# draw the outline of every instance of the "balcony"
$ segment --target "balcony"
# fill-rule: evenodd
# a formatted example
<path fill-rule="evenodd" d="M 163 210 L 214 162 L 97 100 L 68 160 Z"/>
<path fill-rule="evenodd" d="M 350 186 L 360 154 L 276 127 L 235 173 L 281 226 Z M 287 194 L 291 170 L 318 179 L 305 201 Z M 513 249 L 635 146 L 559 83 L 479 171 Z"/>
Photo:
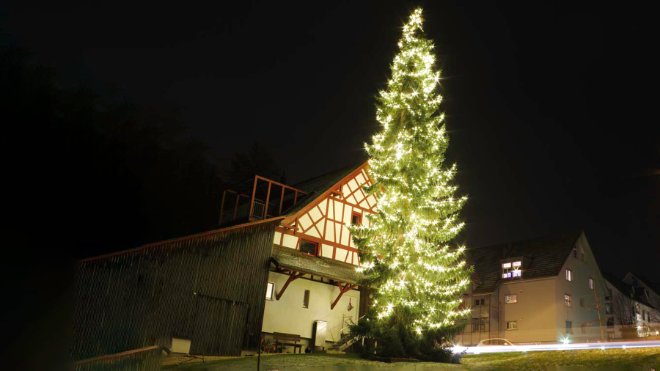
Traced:
<path fill-rule="evenodd" d="M 250 193 L 243 191 L 228 189 L 223 192 L 220 210 L 219 225 L 224 226 L 248 222 L 265 219 L 282 215 L 295 206 L 300 200 L 304 199 L 307 193 L 301 190 L 279 182 L 257 175 L 255 175 Z"/>

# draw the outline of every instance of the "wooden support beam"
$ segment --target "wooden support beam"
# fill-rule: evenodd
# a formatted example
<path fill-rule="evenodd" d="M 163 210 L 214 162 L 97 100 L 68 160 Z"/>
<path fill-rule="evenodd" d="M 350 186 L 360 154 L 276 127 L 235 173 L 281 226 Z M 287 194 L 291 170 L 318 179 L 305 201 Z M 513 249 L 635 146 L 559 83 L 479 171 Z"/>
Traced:
<path fill-rule="evenodd" d="M 236 196 L 234 208 L 233 219 L 236 220 L 238 211 L 239 203 L 241 195 L 239 194 L 236 195 Z"/>
<path fill-rule="evenodd" d="M 352 289 L 352 285 L 350 283 L 346 283 L 343 287 L 341 283 L 336 284 L 338 285 L 340 291 L 338 296 L 337 297 L 331 305 L 331 310 L 334 309 L 334 308 L 345 292 L 346 292 Z"/>
<path fill-rule="evenodd" d="M 252 193 L 251 198 L 249 211 L 248 216 L 248 220 L 252 222 L 253 216 L 254 203 L 256 194 L 257 184 L 259 177 L 255 176 L 254 180 Z"/>
<path fill-rule="evenodd" d="M 269 182 L 268 184 L 264 212 L 262 218 L 266 218 L 268 214 L 268 210 L 270 199 L 270 197 L 272 182 Z"/>
<path fill-rule="evenodd" d="M 299 278 L 304 275 L 304 273 L 298 272 L 294 272 L 292 271 L 289 275 L 288 279 L 287 280 L 281 289 L 276 294 L 276 300 L 279 300 L 287 288 L 290 283 L 296 279 Z"/>
<path fill-rule="evenodd" d="M 219 221 L 218 225 L 222 224 L 223 215 L 225 200 L 225 198 L 227 190 L 224 190 L 222 196 L 220 212 Z"/>
<path fill-rule="evenodd" d="M 282 210 L 284 198 L 285 192 L 285 187 L 282 186 L 281 189 L 280 200 L 278 212 L 278 216 L 282 214 Z"/>

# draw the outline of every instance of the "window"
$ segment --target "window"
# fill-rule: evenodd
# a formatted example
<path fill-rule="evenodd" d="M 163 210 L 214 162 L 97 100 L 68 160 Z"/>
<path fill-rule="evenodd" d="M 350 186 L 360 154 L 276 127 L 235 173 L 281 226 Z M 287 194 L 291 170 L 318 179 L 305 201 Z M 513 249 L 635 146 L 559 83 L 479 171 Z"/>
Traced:
<path fill-rule="evenodd" d="M 487 332 L 488 330 L 488 318 L 486 317 L 483 317 L 479 318 L 473 318 L 472 321 L 472 332 Z"/>
<path fill-rule="evenodd" d="M 588 285 L 589 289 L 594 290 L 594 282 L 592 278 L 590 277 L 588 280 Z"/>
<path fill-rule="evenodd" d="M 565 304 L 567 307 L 571 307 L 572 305 L 572 296 L 569 294 L 565 294 L 564 296 Z"/>
<path fill-rule="evenodd" d="M 519 279 L 522 275 L 521 266 L 521 261 L 512 261 L 514 262 L 510 262 L 504 263 L 502 265 L 502 278 L 505 279 L 510 279 L 515 277 L 519 277 Z"/>
<path fill-rule="evenodd" d="M 566 269 L 565 276 L 567 281 L 572 281 L 572 270 L 570 269 Z"/>
<path fill-rule="evenodd" d="M 565 323 L 566 329 L 566 334 L 572 334 L 572 321 L 568 321 L 568 319 Z"/>
<path fill-rule="evenodd" d="M 576 248 L 572 248 L 574 249 L 572 250 L 574 258 L 577 258 L 578 257 L 577 250 Z"/>
<path fill-rule="evenodd" d="M 506 295 L 505 298 L 505 303 L 509 304 L 513 303 L 517 303 L 517 295 Z"/>
<path fill-rule="evenodd" d="M 608 314 L 612 314 L 612 304 L 610 303 L 605 303 L 605 313 Z"/>
<path fill-rule="evenodd" d="M 274 283 L 270 282 L 267 283 L 266 298 L 268 300 L 273 300 L 274 287 Z"/>
<path fill-rule="evenodd" d="M 313 255 L 317 255 L 318 245 L 318 243 L 304 240 L 301 239 L 300 244 L 300 251 L 307 254 Z"/>
<path fill-rule="evenodd" d="M 475 299 L 475 306 L 484 305 L 485 301 L 485 299 L 483 298 L 478 298 L 480 299 Z"/>
<path fill-rule="evenodd" d="M 303 304 L 303 308 L 309 308 L 310 292 L 309 290 L 305 290 L 304 293 Z"/>
<path fill-rule="evenodd" d="M 351 218 L 351 225 L 361 225 L 362 223 L 362 214 L 355 212 L 353 212 Z"/>
<path fill-rule="evenodd" d="M 614 327 L 614 319 L 613 317 L 609 317 L 607 320 L 607 327 L 610 328 Z"/>
<path fill-rule="evenodd" d="M 517 328 L 517 321 L 507 321 L 506 324 L 506 329 L 509 330 L 516 330 Z"/>
<path fill-rule="evenodd" d="M 584 300 L 581 296 L 580 299 L 579 303 L 580 301 L 580 306 L 583 307 L 584 307 Z"/>

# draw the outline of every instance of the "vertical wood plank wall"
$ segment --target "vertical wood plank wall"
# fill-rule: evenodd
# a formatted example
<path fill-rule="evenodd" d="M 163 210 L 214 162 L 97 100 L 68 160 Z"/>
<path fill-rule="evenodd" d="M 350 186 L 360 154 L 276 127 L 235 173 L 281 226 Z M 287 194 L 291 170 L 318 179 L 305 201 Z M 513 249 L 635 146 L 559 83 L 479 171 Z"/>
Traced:
<path fill-rule="evenodd" d="M 192 339 L 190 354 L 223 355 L 238 355 L 242 349 L 257 349 L 262 323 L 269 262 L 274 234 L 275 223 L 262 223 L 257 225 L 223 232 L 211 233 L 166 242 L 119 255 L 82 261 L 77 268 L 74 292 L 74 337 L 72 355 L 74 360 L 115 353 L 156 344 L 168 346 L 171 337 Z"/>

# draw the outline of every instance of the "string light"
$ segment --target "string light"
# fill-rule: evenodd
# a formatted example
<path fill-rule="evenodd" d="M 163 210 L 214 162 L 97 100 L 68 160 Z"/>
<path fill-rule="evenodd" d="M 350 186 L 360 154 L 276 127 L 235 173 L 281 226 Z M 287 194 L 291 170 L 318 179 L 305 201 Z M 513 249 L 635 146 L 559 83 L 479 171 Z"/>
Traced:
<path fill-rule="evenodd" d="M 400 307 L 411 313 L 410 330 L 420 335 L 426 330 L 451 326 L 469 313 L 470 308 L 461 308 L 462 294 L 468 289 L 470 270 L 466 265 L 464 256 L 465 246 L 453 247 L 450 243 L 466 225 L 458 219 L 458 214 L 467 200 L 466 196 L 456 196 L 457 188 L 452 182 L 457 172 L 456 164 L 445 165 L 445 152 L 449 142 L 444 123 L 444 114 L 439 111 L 442 97 L 439 93 L 440 71 L 436 68 L 432 42 L 423 36 L 422 9 L 416 9 L 404 26 L 398 52 L 393 61 L 387 88 L 379 93 L 376 117 L 382 128 L 365 147 L 369 155 L 369 170 L 374 183 L 367 191 L 378 196 L 378 211 L 369 217 L 368 226 L 352 227 L 363 263 L 359 270 L 365 273 L 376 290 L 373 305 L 377 319 L 387 319 Z"/>

